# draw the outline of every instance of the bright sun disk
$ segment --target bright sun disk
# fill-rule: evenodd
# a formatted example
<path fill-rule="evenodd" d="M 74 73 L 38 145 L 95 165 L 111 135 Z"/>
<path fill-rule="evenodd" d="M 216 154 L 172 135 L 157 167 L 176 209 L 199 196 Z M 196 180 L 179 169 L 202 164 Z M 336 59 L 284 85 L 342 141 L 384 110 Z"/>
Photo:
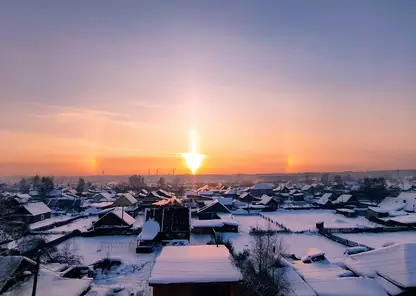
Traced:
<path fill-rule="evenodd" d="M 191 150 L 189 153 L 185 153 L 184 152 L 183 157 L 186 161 L 186 163 L 188 167 L 191 171 L 194 176 L 196 172 L 200 167 L 202 163 L 204 157 L 205 156 L 196 152 L 197 136 L 196 130 L 192 130 L 190 136 L 191 146 Z"/>

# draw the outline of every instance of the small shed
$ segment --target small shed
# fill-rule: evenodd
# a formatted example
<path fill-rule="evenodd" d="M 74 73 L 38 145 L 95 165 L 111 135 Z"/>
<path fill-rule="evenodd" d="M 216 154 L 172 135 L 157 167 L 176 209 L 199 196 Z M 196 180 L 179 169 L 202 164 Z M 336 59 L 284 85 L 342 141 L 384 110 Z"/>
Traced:
<path fill-rule="evenodd" d="M 29 223 L 33 223 L 47 219 L 51 217 L 51 210 L 45 203 L 41 202 L 37 202 L 35 203 L 28 203 L 21 206 L 16 212 L 16 216 L 20 218 L 21 220 L 26 222 Z"/>

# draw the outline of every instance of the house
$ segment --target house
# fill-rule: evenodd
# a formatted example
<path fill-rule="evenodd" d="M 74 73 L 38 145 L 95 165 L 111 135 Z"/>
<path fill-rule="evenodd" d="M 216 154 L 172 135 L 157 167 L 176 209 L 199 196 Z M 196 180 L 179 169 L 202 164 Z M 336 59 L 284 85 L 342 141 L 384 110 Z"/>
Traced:
<path fill-rule="evenodd" d="M 326 193 L 316 202 L 319 206 L 323 207 L 327 207 L 330 203 L 331 205 L 331 201 L 332 193 Z"/>
<path fill-rule="evenodd" d="M 51 210 L 45 203 L 41 202 L 37 202 L 35 203 L 29 203 L 25 204 L 18 208 L 16 212 L 15 213 L 16 217 L 20 218 L 20 220 L 21 220 L 28 223 L 33 223 L 47 219 L 51 217 Z"/>
<path fill-rule="evenodd" d="M 258 197 L 260 197 L 265 194 L 265 195 L 269 195 L 272 196 L 274 192 L 273 191 L 273 184 L 265 183 L 257 183 L 250 188 L 250 192 L 253 196 Z"/>
<path fill-rule="evenodd" d="M 197 211 L 197 215 L 200 220 L 215 219 L 219 219 L 217 213 L 231 213 L 230 210 L 217 200 L 211 202 Z"/>
<path fill-rule="evenodd" d="M 148 253 L 152 252 L 154 246 L 158 235 L 160 232 L 160 226 L 158 222 L 157 222 L 153 219 L 149 219 L 143 223 L 142 232 L 138 235 L 137 240 L 136 253 Z"/>
<path fill-rule="evenodd" d="M 153 289 L 153 296 L 203 296 L 208 295 L 225 296 L 238 295 L 239 289 L 239 284 L 242 280 L 242 275 L 238 269 L 232 263 L 228 249 L 223 245 L 199 245 L 197 246 L 170 246 L 164 247 L 160 255 L 156 260 L 149 279 L 149 284 Z"/>
<path fill-rule="evenodd" d="M 190 209 L 182 206 L 176 206 L 172 207 L 168 206 L 162 206 L 155 208 L 146 208 L 145 213 L 145 221 L 152 219 L 159 223 L 161 229 L 160 234 L 160 239 L 163 240 L 184 239 L 189 240 L 190 236 Z"/>
<path fill-rule="evenodd" d="M 260 201 L 256 202 L 257 205 L 262 205 L 266 207 L 264 210 L 265 211 L 276 211 L 278 207 L 278 203 L 272 196 L 264 195 L 263 194 Z"/>
<path fill-rule="evenodd" d="M 343 262 L 347 268 L 359 276 L 372 276 L 377 275 L 405 291 L 405 295 L 415 295 L 416 289 L 416 270 L 413 263 L 416 252 L 416 243 L 412 242 L 408 242 L 374 250 L 350 256 L 350 259 L 348 259 Z"/>
<path fill-rule="evenodd" d="M 158 195 L 164 198 L 168 198 L 172 197 L 172 194 L 162 189 L 158 189 L 156 192 Z"/>
<path fill-rule="evenodd" d="M 334 201 L 332 203 L 335 207 L 351 205 L 355 205 L 357 204 L 357 200 L 353 195 L 349 194 L 342 194 Z"/>
<path fill-rule="evenodd" d="M 100 217 L 98 221 L 97 221 L 93 224 L 94 228 L 94 229 L 101 228 L 115 228 L 119 227 L 124 228 L 128 228 L 132 227 L 136 220 L 131 216 L 120 208 L 116 208 L 114 209 L 109 211 Z"/>
<path fill-rule="evenodd" d="M 230 188 L 224 192 L 224 197 L 226 197 L 234 199 L 238 197 L 238 192 L 237 188 Z"/>
<path fill-rule="evenodd" d="M 151 192 L 147 194 L 147 196 L 142 199 L 142 206 L 145 207 L 151 206 L 152 204 L 161 200 L 165 199 L 165 198 L 161 196 L 155 191 L 151 191 Z"/>
<path fill-rule="evenodd" d="M 247 203 L 252 203 L 258 201 L 260 201 L 260 198 L 255 196 L 248 192 L 244 192 L 239 196 L 239 200 L 242 202 Z"/>
<path fill-rule="evenodd" d="M 113 206 L 117 207 L 121 206 L 122 207 L 128 207 L 136 205 L 138 202 L 134 197 L 134 196 L 129 193 L 120 193 L 122 194 L 117 194 L 116 197 L 117 198 L 114 203 Z"/>
<path fill-rule="evenodd" d="M 109 202 L 110 201 L 114 201 L 115 199 L 116 194 L 114 192 L 110 191 L 103 191 L 94 195 L 90 198 L 89 199 L 96 203 L 101 202 L 105 202 L 105 201 Z"/>
<path fill-rule="evenodd" d="M 62 211 L 66 213 L 69 212 L 73 212 L 78 211 L 80 210 L 82 206 L 82 202 L 81 198 L 76 198 L 68 196 L 64 196 L 66 197 L 50 198 L 45 201 L 45 202 L 48 206 L 50 208 L 55 211 Z"/>
<path fill-rule="evenodd" d="M 34 272 L 36 268 L 36 262 L 23 256 L 8 256 L 6 257 L 0 257 L 0 294 L 6 296 L 13 296 L 17 295 L 22 296 L 28 296 L 33 295 L 32 291 L 34 283 Z M 85 295 L 93 280 L 88 278 L 81 279 L 63 278 L 60 274 L 48 269 L 41 267 L 38 272 L 36 295 L 55 295 L 78 296 Z"/>

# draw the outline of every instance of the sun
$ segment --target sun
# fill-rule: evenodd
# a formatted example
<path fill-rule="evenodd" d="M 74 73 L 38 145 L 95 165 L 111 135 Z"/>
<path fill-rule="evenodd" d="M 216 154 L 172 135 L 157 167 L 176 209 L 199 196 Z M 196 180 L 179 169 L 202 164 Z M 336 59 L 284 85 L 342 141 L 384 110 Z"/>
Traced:
<path fill-rule="evenodd" d="M 200 167 L 205 156 L 196 152 L 197 142 L 197 134 L 196 130 L 192 130 L 190 134 L 191 150 L 189 153 L 184 153 L 182 157 L 186 160 L 186 164 L 194 176 L 196 172 Z"/>

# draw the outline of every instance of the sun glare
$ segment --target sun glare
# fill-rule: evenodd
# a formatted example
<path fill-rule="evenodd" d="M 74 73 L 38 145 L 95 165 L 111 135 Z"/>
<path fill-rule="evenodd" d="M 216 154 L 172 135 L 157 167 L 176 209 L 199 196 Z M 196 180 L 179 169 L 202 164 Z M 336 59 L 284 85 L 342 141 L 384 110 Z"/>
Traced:
<path fill-rule="evenodd" d="M 194 176 L 196 172 L 200 167 L 202 163 L 204 156 L 204 155 L 197 153 L 197 139 L 198 135 L 196 131 L 197 130 L 192 130 L 190 134 L 190 138 L 191 148 L 189 153 L 185 153 L 184 152 L 183 157 L 186 161 L 186 163 L 188 167 L 191 171 Z"/>

